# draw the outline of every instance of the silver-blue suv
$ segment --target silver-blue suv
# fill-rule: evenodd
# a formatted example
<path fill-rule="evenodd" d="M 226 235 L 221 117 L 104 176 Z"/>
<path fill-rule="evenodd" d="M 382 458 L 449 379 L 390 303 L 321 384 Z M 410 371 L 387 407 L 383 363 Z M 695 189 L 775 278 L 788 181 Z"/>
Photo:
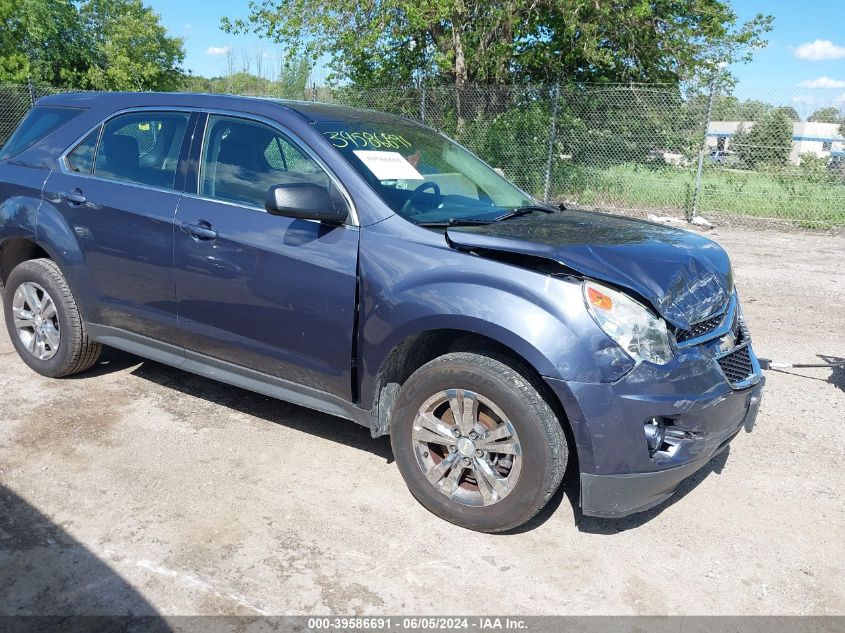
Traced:
<path fill-rule="evenodd" d="M 491 532 L 512 529 L 533 517 L 557 490 L 566 472 L 580 479 L 580 506 L 584 514 L 615 517 L 650 508 L 669 497 L 680 481 L 704 465 L 756 417 L 764 382 L 741 311 L 728 257 L 714 242 L 686 231 L 615 216 L 549 207 L 522 191 L 463 148 L 431 129 L 395 116 L 336 106 L 205 94 L 62 94 L 40 99 L 0 152 L 0 271 L 6 324 L 17 351 L 29 367 L 45 376 L 62 377 L 92 367 L 104 345 L 363 424 L 376 436 L 389 434 L 399 469 L 413 495 L 433 513 L 467 528 Z"/>

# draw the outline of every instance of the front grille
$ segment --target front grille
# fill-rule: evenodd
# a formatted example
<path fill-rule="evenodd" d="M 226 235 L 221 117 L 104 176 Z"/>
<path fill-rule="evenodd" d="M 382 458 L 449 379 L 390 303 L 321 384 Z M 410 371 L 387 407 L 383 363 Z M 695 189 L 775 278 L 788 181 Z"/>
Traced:
<path fill-rule="evenodd" d="M 718 359 L 718 363 L 731 385 L 735 385 L 749 378 L 753 373 L 753 367 L 750 354 L 749 345 L 745 345 Z"/>
<path fill-rule="evenodd" d="M 676 334 L 676 341 L 680 343 L 703 336 L 709 333 L 719 326 L 725 317 L 724 312 L 717 315 L 692 325 L 689 330 L 678 330 Z"/>

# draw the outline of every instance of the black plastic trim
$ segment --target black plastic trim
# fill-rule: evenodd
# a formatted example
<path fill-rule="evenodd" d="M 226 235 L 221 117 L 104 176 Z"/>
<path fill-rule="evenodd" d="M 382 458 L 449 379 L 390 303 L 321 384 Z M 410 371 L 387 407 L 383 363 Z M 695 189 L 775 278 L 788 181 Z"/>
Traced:
<path fill-rule="evenodd" d="M 103 344 L 192 373 L 318 411 L 351 420 L 363 426 L 370 427 L 370 411 L 362 409 L 335 395 L 246 368 L 114 327 L 95 324 L 86 324 L 89 335 L 95 340 Z"/>

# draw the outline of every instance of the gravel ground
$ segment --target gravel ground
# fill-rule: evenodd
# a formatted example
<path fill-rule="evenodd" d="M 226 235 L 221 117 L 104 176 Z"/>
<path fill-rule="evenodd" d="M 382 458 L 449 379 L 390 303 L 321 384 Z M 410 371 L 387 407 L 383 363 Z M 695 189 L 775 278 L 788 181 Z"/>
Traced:
<path fill-rule="evenodd" d="M 817 369 L 770 372 L 757 427 L 682 486 L 673 500 L 647 513 L 617 521 L 585 518 L 572 507 L 570 492 L 557 494 L 550 507 L 519 533 L 494 536 L 464 531 L 430 515 L 410 496 L 393 464 L 388 439 L 371 440 L 367 430 L 345 421 L 272 400 L 113 351 L 94 370 L 74 379 L 43 380 L 22 365 L 4 334 L 0 337 L 0 613 L 312 614 L 316 613 L 419 614 L 730 614 L 845 614 L 845 505 L 845 372 Z M 729 250 L 758 355 L 785 362 L 815 361 L 820 356 L 845 358 L 845 237 L 723 228 L 712 235 Z"/>

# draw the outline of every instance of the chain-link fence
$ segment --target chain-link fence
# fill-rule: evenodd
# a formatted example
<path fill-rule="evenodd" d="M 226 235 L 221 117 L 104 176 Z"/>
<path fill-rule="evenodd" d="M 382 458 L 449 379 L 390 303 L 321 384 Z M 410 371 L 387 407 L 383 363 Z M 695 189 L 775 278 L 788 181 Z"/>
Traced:
<path fill-rule="evenodd" d="M 2 146 L 28 111 L 40 97 L 61 92 L 66 92 L 67 90 L 42 84 L 30 83 L 23 84 L 13 83 L 0 83 L 0 146 Z"/>
<path fill-rule="evenodd" d="M 317 89 L 313 98 L 395 112 L 420 120 L 452 136 L 535 196 L 580 206 L 655 215 L 747 217 L 783 221 L 811 228 L 845 227 L 845 90 L 770 90 L 767 99 L 743 99 L 721 94 L 710 86 L 578 85 L 574 86 L 481 87 L 423 86 L 403 89 L 357 90 L 353 88 Z"/>
<path fill-rule="evenodd" d="M 817 88 L 760 91 L 754 98 L 739 98 L 708 86 L 618 85 L 467 86 L 421 85 L 372 89 L 314 86 L 299 90 L 265 81 L 250 93 L 352 105 L 400 114 L 421 121 L 452 136 L 535 196 L 585 207 L 657 215 L 746 217 L 782 221 L 813 228 L 845 228 L 845 90 Z M 0 143 L 4 140 L 35 99 L 56 89 L 26 85 L 0 86 Z"/>

